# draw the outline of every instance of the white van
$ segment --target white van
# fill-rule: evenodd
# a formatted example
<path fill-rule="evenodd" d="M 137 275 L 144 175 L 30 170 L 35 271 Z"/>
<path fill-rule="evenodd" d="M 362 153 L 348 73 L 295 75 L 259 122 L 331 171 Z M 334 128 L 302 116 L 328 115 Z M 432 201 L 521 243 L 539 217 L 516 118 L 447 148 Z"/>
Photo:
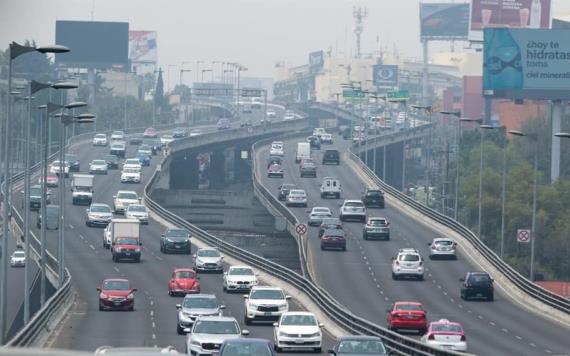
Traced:
<path fill-rule="evenodd" d="M 320 140 L 322 134 L 326 134 L 326 130 L 323 128 L 314 128 L 313 131 L 313 136 L 317 136 Z"/>
<path fill-rule="evenodd" d="M 320 188 L 320 194 L 321 198 L 332 197 L 338 199 L 341 197 L 341 184 L 339 178 L 329 177 L 325 177 Z"/>
<path fill-rule="evenodd" d="M 310 159 L 310 155 L 311 151 L 310 147 L 310 143 L 306 142 L 298 142 L 297 146 L 296 155 L 296 163 L 300 163 L 302 159 Z"/>

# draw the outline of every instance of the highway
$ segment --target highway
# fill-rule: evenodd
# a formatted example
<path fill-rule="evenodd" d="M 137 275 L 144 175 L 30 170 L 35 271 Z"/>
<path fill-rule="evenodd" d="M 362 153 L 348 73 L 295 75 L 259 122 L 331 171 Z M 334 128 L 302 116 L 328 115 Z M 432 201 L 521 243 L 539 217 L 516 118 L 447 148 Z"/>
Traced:
<path fill-rule="evenodd" d="M 102 247 L 102 228 L 89 228 L 85 226 L 85 207 L 71 205 L 70 194 L 67 194 L 66 211 L 66 263 L 72 274 L 73 284 L 78 294 L 76 301 L 63 324 L 49 340 L 48 347 L 91 351 L 102 345 L 123 346 L 164 346 L 171 345 L 183 352 L 185 348 L 185 337 L 176 334 L 176 305 L 183 298 L 174 298 L 167 295 L 167 282 L 173 269 L 177 267 L 190 267 L 194 264 L 190 255 L 164 255 L 159 252 L 159 237 L 165 228 L 152 219 L 148 226 L 142 226 L 143 254 L 141 263 L 112 263 L 109 251 Z M 98 295 L 96 288 L 102 279 L 111 277 L 127 277 L 137 289 L 134 312 L 99 312 L 98 307 Z M 221 274 L 201 274 L 202 292 L 216 294 L 221 303 L 228 306 L 224 314 L 235 316 L 243 327 L 251 331 L 251 336 L 272 339 L 273 329 L 271 325 L 259 325 L 247 326 L 243 325 L 243 298 L 241 294 L 223 294 Z M 143 183 L 126 185 L 119 182 L 120 170 L 110 170 L 108 175 L 96 176 L 94 190 L 94 202 L 112 204 L 112 196 L 120 189 L 136 190 L 141 196 L 145 181 L 149 179 L 161 156 L 154 156 L 151 166 L 143 168 Z M 81 169 L 84 173 L 89 162 L 107 153 L 108 148 L 99 147 L 93 148 L 89 142 L 75 150 L 81 158 Z M 57 251 L 57 232 L 48 232 L 48 249 L 55 255 Z M 128 156 L 134 154 L 135 146 L 128 146 Z M 332 340 L 326 336 L 325 350 L 332 344 Z M 291 306 L 293 310 L 301 308 L 295 302 L 293 297 Z M 39 235 L 39 231 L 34 227 L 34 232 Z"/>
<path fill-rule="evenodd" d="M 384 216 L 390 221 L 391 241 L 366 241 L 362 239 L 362 223 L 344 222 L 344 228 L 347 234 L 348 244 L 346 252 L 321 251 L 316 227 L 310 227 L 308 235 L 308 255 L 318 284 L 332 294 L 336 299 L 355 313 L 375 323 L 386 325 L 385 311 L 393 302 L 406 300 L 422 302 L 428 313 L 428 321 L 444 318 L 463 323 L 465 329 L 469 352 L 481 355 L 535 355 L 568 354 L 570 349 L 569 330 L 556 323 L 539 317 L 525 310 L 508 298 L 496 287 L 495 302 L 462 301 L 459 297 L 460 284 L 458 280 L 466 271 L 477 270 L 459 250 L 458 261 L 430 261 L 427 243 L 439 234 L 424 225 L 402 214 L 388 204 L 386 209 L 368 209 L 367 216 Z M 317 164 L 318 178 L 300 178 L 298 165 L 294 162 L 296 143 L 304 138 L 285 140 L 284 179 L 267 178 L 265 169 L 270 146 L 265 146 L 258 150 L 256 157 L 259 176 L 263 177 L 263 184 L 277 196 L 279 186 L 283 183 L 293 183 L 307 192 L 309 208 L 290 208 L 301 222 L 308 222 L 307 210 L 315 206 L 328 206 L 337 218 L 341 200 L 320 198 L 319 189 L 323 176 L 339 177 L 342 185 L 342 199 L 360 199 L 365 183 L 342 160 L 340 166 L 321 166 L 322 153 L 328 148 L 337 149 L 342 152 L 347 150 L 349 141 L 342 140 L 338 135 L 334 135 L 335 142 L 332 146 L 324 145 L 312 155 Z M 425 259 L 425 281 L 405 280 L 393 281 L 391 275 L 391 259 L 401 247 L 415 247 Z"/>

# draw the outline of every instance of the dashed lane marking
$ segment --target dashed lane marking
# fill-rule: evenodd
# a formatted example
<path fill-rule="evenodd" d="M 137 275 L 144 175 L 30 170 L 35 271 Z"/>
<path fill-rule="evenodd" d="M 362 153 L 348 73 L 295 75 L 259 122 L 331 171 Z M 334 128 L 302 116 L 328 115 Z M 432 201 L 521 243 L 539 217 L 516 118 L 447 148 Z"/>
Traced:
<path fill-rule="evenodd" d="M 95 250 L 95 247 L 91 244 L 88 246 L 93 250 Z"/>
<path fill-rule="evenodd" d="M 120 271 L 118 267 L 113 267 L 113 268 L 118 274 Z"/>

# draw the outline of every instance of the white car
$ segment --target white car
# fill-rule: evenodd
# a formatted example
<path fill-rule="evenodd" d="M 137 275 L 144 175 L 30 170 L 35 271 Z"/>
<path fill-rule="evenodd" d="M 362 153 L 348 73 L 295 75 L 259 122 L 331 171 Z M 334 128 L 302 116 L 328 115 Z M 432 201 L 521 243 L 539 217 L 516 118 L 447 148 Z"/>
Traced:
<path fill-rule="evenodd" d="M 448 238 L 436 238 L 430 243 L 427 245 L 430 246 L 430 256 L 429 254 L 430 259 L 442 258 L 446 258 L 457 259 L 456 250 L 457 243 L 452 240 Z"/>
<path fill-rule="evenodd" d="M 125 135 L 123 131 L 113 131 L 111 134 L 111 141 L 124 141 L 125 139 Z"/>
<path fill-rule="evenodd" d="M 223 342 L 228 339 L 232 339 L 241 338 L 245 335 L 249 335 L 249 330 L 242 330 L 234 317 L 222 316 L 204 316 L 196 319 L 191 329 L 184 329 L 187 334 L 186 346 L 188 355 L 198 355 L 202 356 L 209 355 L 218 355 L 219 350 Z"/>
<path fill-rule="evenodd" d="M 244 320 L 246 325 L 250 325 L 254 321 L 271 321 L 278 320 L 282 314 L 289 311 L 289 305 L 288 300 L 292 298 L 285 294 L 281 288 L 265 286 L 253 286 L 248 296 L 244 294 L 245 306 Z"/>
<path fill-rule="evenodd" d="M 138 204 L 141 200 L 135 191 L 119 190 L 116 195 L 113 196 L 114 201 L 113 202 L 113 211 L 118 214 L 123 214 L 128 206 L 131 204 Z"/>
<path fill-rule="evenodd" d="M 141 179 L 141 174 L 140 169 L 134 168 L 123 168 L 121 175 L 121 183 L 140 183 Z"/>
<path fill-rule="evenodd" d="M 309 215 L 309 218 L 308 225 L 313 226 L 319 226 L 324 218 L 328 218 L 332 217 L 332 213 L 330 209 L 327 207 L 313 207 Z"/>
<path fill-rule="evenodd" d="M 304 190 L 298 189 L 292 189 L 287 196 L 286 201 L 286 206 L 298 206 L 307 207 L 307 196 Z"/>
<path fill-rule="evenodd" d="M 270 149 L 270 156 L 284 156 L 284 147 L 283 142 L 273 142 Z"/>
<path fill-rule="evenodd" d="M 61 161 L 57 160 L 51 163 L 49 169 L 49 173 L 54 174 L 59 176 L 60 172 L 60 162 Z M 69 163 L 64 161 L 63 168 L 65 178 L 69 176 L 70 165 Z"/>
<path fill-rule="evenodd" d="M 189 136 L 189 137 L 193 137 L 197 136 L 202 135 L 202 131 L 198 129 L 194 129 L 190 131 Z"/>
<path fill-rule="evenodd" d="M 321 135 L 326 134 L 326 130 L 323 128 L 315 128 L 314 127 L 312 136 L 317 136 L 320 140 L 321 136 Z"/>
<path fill-rule="evenodd" d="M 421 337 L 421 341 L 431 346 L 434 346 L 442 349 L 465 352 L 467 351 L 467 345 L 464 330 L 461 324 L 456 322 L 451 322 L 446 319 L 441 319 L 437 321 L 431 322 L 428 329 L 428 332 Z"/>
<path fill-rule="evenodd" d="M 423 281 L 424 277 L 424 271 L 423 260 L 420 254 L 416 249 L 412 248 L 403 248 L 398 251 L 398 254 L 392 260 L 392 278 L 396 280 L 403 277 L 413 277 Z"/>
<path fill-rule="evenodd" d="M 161 137 L 160 139 L 161 145 L 165 146 L 174 141 L 175 139 L 172 135 L 166 134 L 162 136 Z"/>
<path fill-rule="evenodd" d="M 93 146 L 106 146 L 108 145 L 108 141 L 107 136 L 106 134 L 95 134 L 95 135 L 92 142 L 93 142 Z"/>
<path fill-rule="evenodd" d="M 319 322 L 313 313 L 305 312 L 287 312 L 282 314 L 278 322 L 274 324 L 274 341 L 275 349 L 280 353 L 284 348 L 293 349 L 312 349 L 317 353 L 322 352 L 322 333 L 321 329 L 325 326 Z"/>
<path fill-rule="evenodd" d="M 258 284 L 257 274 L 252 267 L 248 266 L 230 266 L 227 272 L 224 272 L 222 284 L 224 292 L 237 291 L 248 291 L 254 286 Z"/>
<path fill-rule="evenodd" d="M 108 170 L 107 160 L 94 160 L 90 162 L 89 169 L 89 173 L 92 174 L 107 174 Z"/>
<path fill-rule="evenodd" d="M 22 250 L 15 250 L 12 254 L 10 258 L 10 266 L 13 267 L 21 267 L 25 266 L 26 262 L 26 256 L 24 251 Z"/>
<path fill-rule="evenodd" d="M 340 199 L 342 190 L 340 180 L 334 177 L 325 177 L 321 185 L 320 190 L 320 194 L 321 198 L 331 197 L 331 196 L 337 199 Z"/>
<path fill-rule="evenodd" d="M 360 200 L 345 200 L 340 208 L 340 212 L 339 217 L 341 221 L 346 221 L 351 219 L 360 221 L 365 223 L 366 219 L 366 209 L 364 203 Z"/>
<path fill-rule="evenodd" d="M 86 211 L 87 216 L 86 221 L 86 226 L 90 227 L 93 226 L 107 226 L 110 222 L 113 217 L 112 209 L 106 204 L 95 203 L 90 205 L 90 206 Z"/>
<path fill-rule="evenodd" d="M 289 110 L 287 110 L 284 115 L 283 120 L 291 120 L 295 119 L 295 115 L 293 111 Z"/>
<path fill-rule="evenodd" d="M 217 248 L 199 248 L 194 255 L 195 269 L 197 271 L 216 271 L 223 272 L 223 257 Z"/>
<path fill-rule="evenodd" d="M 275 118 L 276 116 L 276 112 L 273 110 L 271 109 L 267 111 L 267 118 Z"/>
<path fill-rule="evenodd" d="M 140 204 L 130 204 L 125 211 L 125 218 L 129 218 L 136 219 L 142 224 L 148 224 L 149 222 L 149 217 L 147 209 L 144 205 Z"/>
<path fill-rule="evenodd" d="M 320 139 L 320 140 L 322 144 L 333 144 L 333 140 L 332 135 L 328 133 L 323 133 L 325 134 L 321 134 Z"/>
<path fill-rule="evenodd" d="M 130 158 L 125 160 L 122 167 L 125 168 L 136 168 L 140 170 L 142 170 L 142 165 L 139 159 L 137 158 Z"/>

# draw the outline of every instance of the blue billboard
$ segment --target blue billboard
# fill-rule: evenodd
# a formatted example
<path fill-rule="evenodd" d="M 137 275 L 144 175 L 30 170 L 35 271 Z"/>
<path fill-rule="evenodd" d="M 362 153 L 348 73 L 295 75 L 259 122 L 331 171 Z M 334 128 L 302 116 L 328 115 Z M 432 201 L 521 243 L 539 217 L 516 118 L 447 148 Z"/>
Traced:
<path fill-rule="evenodd" d="M 570 30 L 488 28 L 484 30 L 483 69 L 483 94 L 487 96 L 517 99 L 570 99 Z"/>
<path fill-rule="evenodd" d="M 398 65 L 383 65 L 379 64 L 373 66 L 373 85 L 379 87 L 387 87 L 389 88 L 398 86 Z"/>

